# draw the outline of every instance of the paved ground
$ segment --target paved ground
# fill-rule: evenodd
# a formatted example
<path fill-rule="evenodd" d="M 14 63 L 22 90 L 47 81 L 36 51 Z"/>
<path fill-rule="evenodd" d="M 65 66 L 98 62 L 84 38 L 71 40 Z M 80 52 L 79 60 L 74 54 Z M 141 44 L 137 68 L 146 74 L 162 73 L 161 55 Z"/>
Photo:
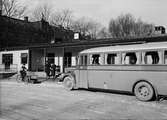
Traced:
<path fill-rule="evenodd" d="M 0 83 L 0 119 L 3 120 L 47 120 L 72 119 L 70 120 L 79 119 L 140 119 L 138 120 L 145 119 L 167 119 L 167 99 L 160 102 L 142 102 L 137 100 L 134 96 L 115 94 L 111 93 L 97 92 L 82 90 L 68 91 L 64 89 L 62 85 L 52 82 L 44 82 L 40 84 L 29 84 L 27 85 L 23 83 L 17 83 L 11 80 L 1 80 Z"/>

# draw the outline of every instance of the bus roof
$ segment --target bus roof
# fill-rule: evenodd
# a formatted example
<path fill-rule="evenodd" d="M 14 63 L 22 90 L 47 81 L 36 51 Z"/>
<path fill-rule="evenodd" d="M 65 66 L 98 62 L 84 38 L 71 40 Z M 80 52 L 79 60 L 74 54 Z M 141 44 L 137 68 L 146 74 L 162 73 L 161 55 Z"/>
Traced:
<path fill-rule="evenodd" d="M 141 44 L 125 45 L 118 45 L 114 46 L 98 47 L 89 49 L 81 51 L 80 54 L 91 53 L 97 53 L 112 52 L 117 52 L 121 51 L 119 52 L 128 51 L 132 51 L 143 50 L 147 50 L 162 49 L 167 49 L 167 42 L 155 42 L 153 43 L 147 43 Z"/>

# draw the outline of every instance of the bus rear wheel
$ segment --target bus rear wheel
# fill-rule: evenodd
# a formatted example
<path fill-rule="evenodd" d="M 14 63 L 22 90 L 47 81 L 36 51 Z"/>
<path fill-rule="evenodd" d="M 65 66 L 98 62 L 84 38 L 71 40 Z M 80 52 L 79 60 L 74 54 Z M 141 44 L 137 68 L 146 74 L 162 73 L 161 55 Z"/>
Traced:
<path fill-rule="evenodd" d="M 68 90 L 72 90 L 74 87 L 74 81 L 72 77 L 68 76 L 64 78 L 63 83 L 64 87 Z"/>
<path fill-rule="evenodd" d="M 134 88 L 134 93 L 137 99 L 141 100 L 142 101 L 149 101 L 153 99 L 155 92 L 154 94 L 154 89 L 153 88 L 149 83 L 145 82 L 140 82 L 136 84 Z"/>

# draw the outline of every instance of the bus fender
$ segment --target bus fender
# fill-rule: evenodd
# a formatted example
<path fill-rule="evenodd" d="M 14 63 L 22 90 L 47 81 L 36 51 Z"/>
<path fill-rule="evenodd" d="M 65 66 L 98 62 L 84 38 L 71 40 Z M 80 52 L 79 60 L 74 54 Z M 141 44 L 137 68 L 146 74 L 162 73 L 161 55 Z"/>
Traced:
<path fill-rule="evenodd" d="M 76 77 L 74 73 L 72 72 L 67 72 L 69 73 L 65 73 L 63 74 L 62 83 L 64 81 L 65 77 L 71 77 L 73 79 L 74 83 L 74 88 L 76 88 Z"/>

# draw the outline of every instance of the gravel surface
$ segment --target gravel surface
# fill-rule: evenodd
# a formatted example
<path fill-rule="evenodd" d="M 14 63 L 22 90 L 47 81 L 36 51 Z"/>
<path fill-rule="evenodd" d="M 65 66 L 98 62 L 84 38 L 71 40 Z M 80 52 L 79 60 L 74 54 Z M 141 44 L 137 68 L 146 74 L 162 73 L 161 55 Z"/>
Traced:
<path fill-rule="evenodd" d="M 139 101 L 133 96 L 121 94 L 108 93 L 95 91 L 81 90 L 68 91 L 64 89 L 61 83 L 51 82 L 43 82 L 39 84 L 30 84 L 18 83 L 14 81 L 10 80 L 0 80 L 0 119 L 5 120 L 46 120 L 73 119 L 71 120 L 78 119 L 100 119 L 98 120 L 105 119 L 140 119 L 138 120 L 145 119 L 167 119 L 167 100 L 147 102 L 143 102 Z"/>

